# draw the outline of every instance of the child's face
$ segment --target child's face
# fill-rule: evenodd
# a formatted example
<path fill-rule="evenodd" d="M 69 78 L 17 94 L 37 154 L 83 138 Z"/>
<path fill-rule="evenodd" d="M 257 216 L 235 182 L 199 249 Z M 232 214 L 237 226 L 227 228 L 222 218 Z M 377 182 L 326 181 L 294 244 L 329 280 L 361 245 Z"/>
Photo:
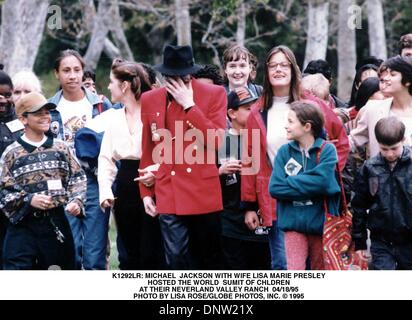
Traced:
<path fill-rule="evenodd" d="M 36 133 L 46 133 L 49 129 L 51 121 L 51 118 L 49 110 L 45 108 L 44 108 L 32 113 L 28 113 L 27 115 L 23 116 L 20 117 L 20 119 L 27 131 L 29 130 Z"/>
<path fill-rule="evenodd" d="M 398 143 L 390 146 L 379 144 L 380 153 L 385 159 L 387 161 L 390 163 L 397 161 L 401 156 L 403 151 L 403 145 L 404 145 L 403 141 L 402 141 Z"/>
<path fill-rule="evenodd" d="M 236 61 L 231 61 L 227 63 L 224 71 L 227 77 L 229 84 L 230 89 L 247 86 L 247 84 L 251 72 L 251 68 L 250 63 L 248 58 L 244 57 Z"/>
<path fill-rule="evenodd" d="M 95 83 L 92 78 L 86 78 L 83 82 L 83 86 L 91 91 L 96 94 L 97 94 L 96 87 Z"/>
<path fill-rule="evenodd" d="M 287 123 L 285 127 L 287 134 L 287 139 L 290 140 L 294 140 L 299 141 L 299 139 L 311 132 L 310 131 L 310 124 L 308 124 L 302 125 L 302 124 L 297 117 L 295 112 L 291 110 L 290 110 L 288 114 L 288 116 Z"/>
<path fill-rule="evenodd" d="M 10 86 L 6 84 L 2 84 L 4 85 L 0 85 L 0 117 L 4 114 L 6 114 L 11 106 L 12 106 L 12 90 Z"/>
<path fill-rule="evenodd" d="M 251 103 L 246 105 L 240 106 L 237 110 L 233 110 L 233 111 L 230 116 L 232 123 L 236 122 L 239 127 L 241 128 L 245 128 L 248 116 L 249 116 L 251 108 Z"/>
<path fill-rule="evenodd" d="M 406 57 L 412 57 L 412 48 L 404 48 L 403 50 L 402 48 L 401 55 L 401 56 Z"/>
<path fill-rule="evenodd" d="M 61 60 L 58 71 L 55 70 L 55 75 L 62 87 L 64 91 L 75 91 L 80 89 L 82 82 L 83 72 L 83 68 L 80 61 L 74 56 L 68 56 Z"/>

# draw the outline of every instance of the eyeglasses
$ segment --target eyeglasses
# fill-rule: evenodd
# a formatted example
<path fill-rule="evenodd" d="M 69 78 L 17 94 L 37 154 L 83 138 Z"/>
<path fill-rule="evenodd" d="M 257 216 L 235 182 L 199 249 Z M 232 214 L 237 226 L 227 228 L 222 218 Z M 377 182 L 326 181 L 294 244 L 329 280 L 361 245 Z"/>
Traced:
<path fill-rule="evenodd" d="M 290 68 L 291 63 L 289 62 L 283 62 L 279 63 L 267 63 L 267 67 L 272 70 L 276 70 L 278 66 L 279 66 L 281 70 L 286 70 Z"/>

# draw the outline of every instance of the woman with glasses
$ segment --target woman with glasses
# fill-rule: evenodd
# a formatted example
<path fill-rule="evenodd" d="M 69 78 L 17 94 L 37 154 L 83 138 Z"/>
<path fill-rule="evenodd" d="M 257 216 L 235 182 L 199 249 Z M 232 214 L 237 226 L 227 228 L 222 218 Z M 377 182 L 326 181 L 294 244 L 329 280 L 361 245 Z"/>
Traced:
<path fill-rule="evenodd" d="M 278 229 L 276 219 L 276 201 L 269 196 L 268 186 L 274 160 L 278 150 L 282 145 L 288 142 L 285 127 L 290 104 L 299 99 L 301 74 L 293 53 L 287 46 L 278 46 L 271 49 L 266 58 L 263 91 L 259 100 L 253 106 L 246 125 L 248 132 L 248 156 L 261 161 L 256 165 L 259 169 L 257 173 L 252 175 L 243 175 L 241 180 L 242 188 L 241 192 L 242 204 L 245 210 L 245 222 L 250 229 L 254 230 L 260 227 L 271 227 L 268 235 L 271 252 L 271 267 L 275 270 L 283 270 L 287 269 L 286 262 L 283 232 Z M 251 154 L 256 146 L 252 146 L 252 128 L 260 131 L 259 155 Z"/>
<path fill-rule="evenodd" d="M 263 226 L 271 226 L 269 233 L 269 243 L 271 248 L 272 264 L 272 269 L 287 269 L 283 230 L 278 229 L 276 215 L 276 200 L 270 197 L 268 190 L 268 185 L 275 157 L 280 147 L 288 142 L 285 126 L 287 121 L 291 103 L 298 100 L 302 97 L 301 86 L 301 73 L 293 53 L 287 46 L 277 46 L 270 51 L 266 59 L 263 92 L 261 97 L 253 107 L 247 122 L 247 129 L 259 129 L 260 134 L 259 155 L 253 154 L 252 135 L 254 131 L 248 130 L 248 156 L 256 159 L 260 157 L 259 169 L 256 175 L 243 175 L 242 180 L 242 198 L 246 212 L 245 221 L 249 228 L 253 229 L 259 226 L 259 218 L 257 214 L 259 209 Z M 325 119 L 324 138 L 332 141 L 337 149 L 340 170 L 344 168 L 349 150 L 349 145 L 346 133 L 340 121 L 332 110 L 322 101 L 308 92 L 304 92 L 303 98 L 316 105 L 320 108 Z"/>

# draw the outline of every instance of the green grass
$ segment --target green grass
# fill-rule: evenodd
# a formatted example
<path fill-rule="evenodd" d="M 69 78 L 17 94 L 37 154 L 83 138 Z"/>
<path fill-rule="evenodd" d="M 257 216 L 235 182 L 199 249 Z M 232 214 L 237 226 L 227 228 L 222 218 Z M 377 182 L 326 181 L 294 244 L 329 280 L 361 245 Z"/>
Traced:
<path fill-rule="evenodd" d="M 38 76 L 41 82 L 42 88 L 43 93 L 46 98 L 50 98 L 51 97 L 57 92 L 59 87 L 59 83 L 56 78 L 53 71 L 44 74 L 42 74 Z"/>

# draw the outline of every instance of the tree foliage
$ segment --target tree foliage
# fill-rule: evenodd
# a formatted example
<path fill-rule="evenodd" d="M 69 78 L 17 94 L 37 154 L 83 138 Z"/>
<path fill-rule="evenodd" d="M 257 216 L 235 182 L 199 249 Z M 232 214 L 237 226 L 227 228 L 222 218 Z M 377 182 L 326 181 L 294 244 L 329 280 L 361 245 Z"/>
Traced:
<path fill-rule="evenodd" d="M 289 46 L 295 53 L 299 64 L 303 64 L 307 34 L 307 1 L 303 0 L 191 0 L 190 7 L 192 42 L 197 63 L 219 63 L 219 58 L 227 47 L 236 41 L 236 33 L 238 20 L 237 9 L 241 2 L 245 5 L 246 17 L 245 45 L 258 57 L 259 61 L 264 61 L 266 54 L 273 46 L 281 44 Z M 174 7 L 174 0 L 119 0 L 120 13 L 123 20 L 123 27 L 135 60 L 153 64 L 161 62 L 162 51 L 165 44 L 176 42 Z M 70 47 L 85 53 L 90 39 L 94 17 L 86 13 L 85 6 L 92 1 L 97 9 L 98 1 L 86 0 L 52 0 L 51 4 L 62 7 L 62 29 L 56 30 L 46 29 L 35 66 L 35 71 L 40 74 L 49 72 L 52 68 L 52 62 L 60 50 Z M 397 52 L 397 43 L 400 35 L 412 31 L 412 7 L 409 0 L 383 0 L 386 35 L 389 56 Z M 330 6 L 327 60 L 336 68 L 338 52 L 336 48 L 338 24 L 337 14 L 338 0 L 329 0 Z M 361 29 L 356 30 L 357 50 L 358 60 L 368 56 L 368 41 L 366 9 L 362 0 L 357 0 L 357 4 L 363 8 L 363 20 Z M 103 54 L 99 63 L 99 68 L 109 68 L 111 59 Z M 258 70 L 258 81 L 262 81 L 261 66 Z"/>

